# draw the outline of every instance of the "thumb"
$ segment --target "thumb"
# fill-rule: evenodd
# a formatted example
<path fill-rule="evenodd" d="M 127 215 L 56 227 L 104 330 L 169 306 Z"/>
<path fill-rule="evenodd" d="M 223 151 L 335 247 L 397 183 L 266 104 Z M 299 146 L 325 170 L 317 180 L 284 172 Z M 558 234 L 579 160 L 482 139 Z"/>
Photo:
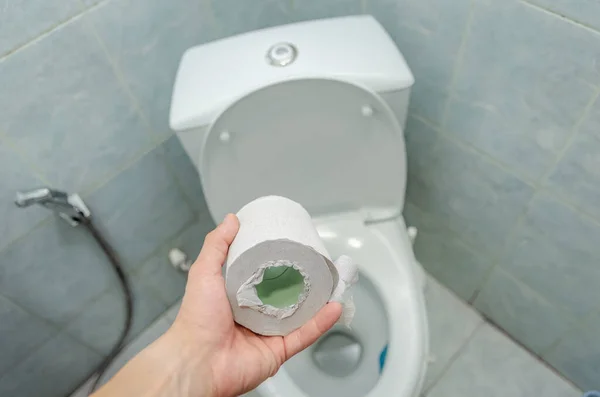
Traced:
<path fill-rule="evenodd" d="M 341 316 L 342 310 L 341 304 L 337 302 L 330 302 L 321 309 L 310 321 L 288 335 L 284 337 L 285 357 L 286 361 L 315 342 L 321 336 L 331 328 Z"/>
<path fill-rule="evenodd" d="M 239 229 L 239 220 L 234 214 L 228 214 L 220 225 L 219 225 L 205 237 L 204 243 L 201 251 L 193 267 L 197 267 L 200 272 L 207 274 L 221 274 L 221 268 L 226 258 L 229 247 L 233 241 Z"/>

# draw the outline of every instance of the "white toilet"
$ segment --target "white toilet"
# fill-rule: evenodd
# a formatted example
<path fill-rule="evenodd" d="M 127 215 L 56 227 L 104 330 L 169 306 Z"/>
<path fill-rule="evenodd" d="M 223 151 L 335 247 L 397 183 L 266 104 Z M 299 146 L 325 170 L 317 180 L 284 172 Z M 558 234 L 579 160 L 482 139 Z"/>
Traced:
<path fill-rule="evenodd" d="M 288 197 L 302 204 L 312 215 L 318 231 L 332 257 L 347 253 L 358 263 L 361 280 L 354 288 L 356 315 L 351 328 L 336 326 L 313 346 L 292 359 L 274 376 L 253 391 L 263 397 L 317 397 L 324 396 L 418 397 L 425 374 L 428 349 L 428 333 L 423 294 L 423 272 L 413 256 L 411 240 L 402 216 L 406 184 L 406 156 L 403 133 L 413 77 L 405 61 L 383 28 L 371 16 L 355 16 L 294 24 L 244 34 L 189 49 L 183 56 L 176 79 L 169 122 L 200 174 L 207 203 L 214 220 L 218 222 L 229 212 L 236 212 L 245 204 L 260 196 L 277 195 Z"/>

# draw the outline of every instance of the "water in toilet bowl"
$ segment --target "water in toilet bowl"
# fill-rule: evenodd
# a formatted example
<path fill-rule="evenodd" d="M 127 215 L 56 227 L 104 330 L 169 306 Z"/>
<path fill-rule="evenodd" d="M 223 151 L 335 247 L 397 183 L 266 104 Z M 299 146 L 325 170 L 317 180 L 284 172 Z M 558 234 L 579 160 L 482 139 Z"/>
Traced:
<path fill-rule="evenodd" d="M 360 275 L 359 281 L 354 287 L 354 298 L 356 306 L 356 314 L 350 328 L 341 325 L 337 325 L 322 337 L 312 346 L 294 357 L 283 366 L 285 370 L 296 384 L 308 397 L 328 397 L 342 395 L 346 397 L 363 397 L 376 385 L 380 375 L 380 356 L 382 351 L 388 343 L 388 323 L 385 309 L 376 289 L 367 277 Z"/>

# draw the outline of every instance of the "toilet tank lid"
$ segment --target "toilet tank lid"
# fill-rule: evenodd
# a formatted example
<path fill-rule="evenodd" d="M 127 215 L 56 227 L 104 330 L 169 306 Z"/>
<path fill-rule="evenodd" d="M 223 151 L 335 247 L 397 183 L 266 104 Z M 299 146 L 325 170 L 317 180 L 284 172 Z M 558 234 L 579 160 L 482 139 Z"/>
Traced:
<path fill-rule="evenodd" d="M 303 78 L 327 78 L 341 80 L 364 86 L 378 92 L 401 90 L 412 86 L 414 78 L 406 62 L 385 30 L 372 16 L 364 15 L 303 22 L 255 31 L 190 48 L 183 55 L 176 78 L 170 110 L 170 127 L 177 131 L 203 126 L 211 123 L 217 115 L 237 99 L 259 88 L 285 80 Z M 297 52 L 295 60 L 285 66 L 274 66 L 266 56 L 272 47 L 280 43 L 293 44 Z"/>

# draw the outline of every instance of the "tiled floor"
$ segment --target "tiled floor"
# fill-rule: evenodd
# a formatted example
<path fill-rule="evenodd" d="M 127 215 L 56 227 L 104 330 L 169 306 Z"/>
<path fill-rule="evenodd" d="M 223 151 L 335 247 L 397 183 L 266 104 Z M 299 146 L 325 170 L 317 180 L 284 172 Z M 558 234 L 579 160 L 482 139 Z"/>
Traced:
<path fill-rule="evenodd" d="M 426 291 L 426 296 L 430 329 L 430 361 L 422 397 L 468 397 L 472 396 L 501 397 L 575 397 L 582 396 L 581 392 L 495 328 L 483 320 L 479 314 L 430 277 Z M 174 319 L 178 309 L 177 305 L 167 312 L 123 351 L 105 375 L 105 379 L 110 378 L 127 361 L 166 330 Z M 85 385 L 70 397 L 85 397 L 89 386 Z"/>
<path fill-rule="evenodd" d="M 430 328 L 430 350 L 431 359 L 423 395 L 427 397 L 468 397 L 473 396 L 502 397 L 531 397 L 535 396 L 554 397 L 576 397 L 582 395 L 581 391 L 565 380 L 497 329 L 483 320 L 480 315 L 433 279 L 429 279 L 426 295 Z"/>

